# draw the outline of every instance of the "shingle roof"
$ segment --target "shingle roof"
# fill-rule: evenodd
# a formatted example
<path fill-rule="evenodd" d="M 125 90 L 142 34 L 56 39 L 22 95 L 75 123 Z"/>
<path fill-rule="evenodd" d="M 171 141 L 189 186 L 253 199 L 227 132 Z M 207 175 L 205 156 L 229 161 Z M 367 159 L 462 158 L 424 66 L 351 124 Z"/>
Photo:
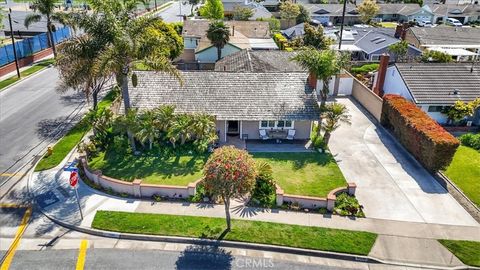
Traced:
<path fill-rule="evenodd" d="M 387 4 L 378 4 L 380 9 L 378 14 L 391 14 L 410 15 L 420 10 L 422 8 L 417 4 L 398 4 L 391 3 Z M 343 8 L 343 4 L 303 4 L 310 12 L 311 15 L 338 16 L 342 16 Z M 360 16 L 356 13 L 357 7 L 353 4 L 348 3 L 346 9 L 346 16 Z"/>
<path fill-rule="evenodd" d="M 416 103 L 423 104 L 440 104 L 444 105 L 453 104 L 456 100 L 471 101 L 480 96 L 480 65 L 475 65 L 472 73 L 471 71 L 472 63 L 450 63 L 446 64 L 440 63 L 396 63 L 395 65 L 399 71 L 401 76 L 406 84 Z M 457 94 L 453 93 L 457 90 Z"/>
<path fill-rule="evenodd" d="M 463 28 L 457 27 L 439 26 L 431 28 L 421 27 L 415 27 L 409 28 L 419 41 L 423 45 L 480 45 L 480 28 Z"/>
<path fill-rule="evenodd" d="M 277 50 L 260 50 L 256 51 L 248 50 L 242 50 L 225 57 L 216 63 L 215 68 L 216 71 L 252 72 L 256 73 L 267 72 L 265 73 L 274 72 L 301 72 L 305 73 L 305 70 L 295 62 L 290 60 L 296 53 Z"/>
<path fill-rule="evenodd" d="M 226 24 L 232 32 L 233 30 L 242 34 L 248 38 L 270 38 L 269 23 L 265 21 L 227 21 Z M 206 32 L 208 29 L 210 22 L 207 20 L 188 20 L 184 22 L 182 34 L 184 36 L 201 38 L 206 36 Z"/>
<path fill-rule="evenodd" d="M 141 109 L 150 109 L 162 105 L 175 105 L 177 112 L 191 113 L 196 112 L 204 112 L 215 116 L 219 120 L 273 120 L 277 119 L 294 120 L 317 120 L 320 114 L 315 92 L 309 89 L 306 83 L 307 73 L 230 73 L 209 71 L 207 72 L 182 72 L 183 86 L 181 86 L 178 80 L 164 73 L 146 72 L 138 72 L 138 84 L 136 88 L 130 84 L 130 95 L 132 106 Z"/>
<path fill-rule="evenodd" d="M 366 34 L 361 38 L 353 44 L 360 48 L 366 53 L 369 54 L 389 46 L 396 43 L 400 42 L 400 40 L 393 37 L 380 32 L 377 32 L 373 30 L 372 30 Z"/>
<path fill-rule="evenodd" d="M 442 17 L 446 15 L 449 16 L 480 16 L 480 8 L 476 5 L 464 5 L 444 4 L 435 4 L 431 5 L 428 5 L 431 9 L 434 14 L 438 16 L 442 16 Z"/>

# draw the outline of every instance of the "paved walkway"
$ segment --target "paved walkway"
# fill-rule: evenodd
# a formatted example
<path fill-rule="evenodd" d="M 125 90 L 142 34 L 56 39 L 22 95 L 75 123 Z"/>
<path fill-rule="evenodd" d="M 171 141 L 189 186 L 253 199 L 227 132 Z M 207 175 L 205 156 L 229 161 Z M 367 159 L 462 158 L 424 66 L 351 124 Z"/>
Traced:
<path fill-rule="evenodd" d="M 358 188 L 356 194 L 365 211 L 366 216 L 373 218 L 403 221 L 422 222 L 440 224 L 477 226 L 479 225 L 458 202 L 419 164 L 381 127 L 375 125 L 373 121 L 367 117 L 363 109 L 349 98 L 338 98 L 337 101 L 347 106 L 352 117 L 352 125 L 343 125 L 333 133 L 330 143 L 330 149 L 348 182 L 355 182 Z"/>

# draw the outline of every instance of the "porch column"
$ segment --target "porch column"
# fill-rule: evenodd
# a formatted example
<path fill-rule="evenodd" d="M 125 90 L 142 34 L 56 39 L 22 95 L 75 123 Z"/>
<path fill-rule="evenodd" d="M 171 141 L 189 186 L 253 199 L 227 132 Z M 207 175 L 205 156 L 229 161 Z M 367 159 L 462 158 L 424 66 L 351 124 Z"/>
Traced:
<path fill-rule="evenodd" d="M 244 139 L 242 138 L 243 136 L 243 121 L 240 120 L 239 123 L 240 121 L 240 139 Z"/>
<path fill-rule="evenodd" d="M 227 125 L 228 121 L 227 120 L 223 121 L 225 122 L 224 137 L 224 142 L 228 141 L 227 140 Z"/>

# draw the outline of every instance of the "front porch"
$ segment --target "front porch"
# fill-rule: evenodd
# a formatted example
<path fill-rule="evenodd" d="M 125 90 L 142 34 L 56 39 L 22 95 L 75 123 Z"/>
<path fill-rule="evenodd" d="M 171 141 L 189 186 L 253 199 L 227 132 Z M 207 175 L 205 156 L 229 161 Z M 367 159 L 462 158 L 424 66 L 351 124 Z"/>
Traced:
<path fill-rule="evenodd" d="M 246 150 L 253 153 L 254 152 L 311 152 L 315 151 L 310 147 L 310 140 L 298 140 L 282 140 L 278 144 L 276 140 L 246 140 Z"/>

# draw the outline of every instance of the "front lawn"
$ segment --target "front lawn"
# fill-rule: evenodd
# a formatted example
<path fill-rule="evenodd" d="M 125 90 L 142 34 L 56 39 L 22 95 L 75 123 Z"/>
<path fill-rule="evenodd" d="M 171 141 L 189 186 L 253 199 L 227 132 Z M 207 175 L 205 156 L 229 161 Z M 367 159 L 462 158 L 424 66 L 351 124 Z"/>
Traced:
<path fill-rule="evenodd" d="M 480 152 L 468 147 L 464 146 L 460 146 L 455 154 L 452 162 L 445 172 L 445 173 L 476 205 L 480 207 L 480 180 Z"/>
<path fill-rule="evenodd" d="M 207 159 L 207 155 L 178 155 L 171 157 L 164 158 L 159 153 L 158 155 L 147 153 L 141 156 L 125 155 L 119 155 L 111 151 L 106 154 L 102 153 L 97 157 L 93 158 L 89 163 L 91 168 L 101 170 L 103 174 L 111 177 L 131 182 L 135 179 L 142 179 L 143 183 L 168 185 L 185 186 L 201 178 L 203 167 Z"/>
<path fill-rule="evenodd" d="M 321 197 L 326 197 L 330 191 L 338 187 L 343 187 L 347 185 L 346 181 L 336 162 L 330 154 L 310 153 L 254 153 L 253 156 L 258 161 L 262 160 L 268 162 L 272 166 L 274 181 L 288 194 Z"/>
<path fill-rule="evenodd" d="M 365 255 L 369 253 L 376 239 L 377 234 L 366 232 L 293 225 L 256 221 L 232 220 L 232 230 L 225 235 L 224 240 L 248 242 L 277 245 L 320 250 Z M 118 212 L 108 211 L 98 211 L 93 220 L 92 227 L 97 229 L 130 233 L 150 234 L 218 239 L 226 227 L 224 218 L 215 218 L 173 215 Z"/>
<path fill-rule="evenodd" d="M 449 250 L 458 258 L 464 263 L 468 265 L 480 267 L 480 242 L 471 241 L 453 240 L 438 240 L 443 245 Z"/>
<path fill-rule="evenodd" d="M 46 59 L 48 60 L 43 60 L 20 72 L 22 78 L 18 78 L 17 75 L 11 77 L 4 80 L 0 81 L 0 91 L 5 88 L 16 82 L 37 72 L 43 69 L 44 69 L 50 65 L 55 63 L 55 59 Z"/>

